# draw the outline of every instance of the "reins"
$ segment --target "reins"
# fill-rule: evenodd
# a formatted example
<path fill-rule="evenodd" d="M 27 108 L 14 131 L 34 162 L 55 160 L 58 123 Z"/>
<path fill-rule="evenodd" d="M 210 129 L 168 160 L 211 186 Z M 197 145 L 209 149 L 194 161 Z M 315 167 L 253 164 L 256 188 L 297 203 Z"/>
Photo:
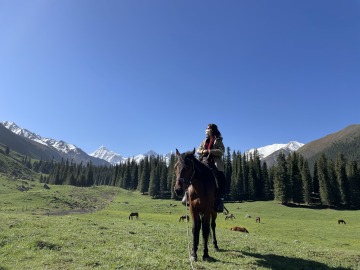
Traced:
<path fill-rule="evenodd" d="M 195 269 L 193 265 L 193 263 L 191 259 L 190 242 L 189 225 L 189 221 L 185 222 L 187 223 L 187 234 L 188 250 L 190 264 L 192 269 Z M 188 201 L 188 197 L 186 194 L 186 201 L 185 199 L 186 205 L 185 204 L 186 208 L 185 206 L 186 209 L 185 214 L 187 217 L 188 213 L 188 206 L 187 208 Z"/>

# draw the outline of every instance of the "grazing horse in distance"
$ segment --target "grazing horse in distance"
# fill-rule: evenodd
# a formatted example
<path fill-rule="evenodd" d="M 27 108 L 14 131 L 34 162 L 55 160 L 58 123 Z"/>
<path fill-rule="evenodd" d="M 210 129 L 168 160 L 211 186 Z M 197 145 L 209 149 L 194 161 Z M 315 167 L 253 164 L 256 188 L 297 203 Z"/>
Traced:
<path fill-rule="evenodd" d="M 260 223 L 260 217 L 256 217 L 256 223 Z"/>
<path fill-rule="evenodd" d="M 339 221 L 338 219 L 338 224 L 346 224 L 346 222 L 344 220 L 340 219 Z"/>
<path fill-rule="evenodd" d="M 242 227 L 234 226 L 236 227 L 232 227 L 230 230 L 234 231 L 238 231 L 242 232 L 249 233 L 246 228 Z"/>
<path fill-rule="evenodd" d="M 234 219 L 235 218 L 236 219 L 234 215 L 232 214 L 230 214 L 226 216 L 225 219 L 225 220 L 230 219 Z"/>
<path fill-rule="evenodd" d="M 139 215 L 138 212 L 133 212 L 132 213 L 131 212 L 129 216 L 129 220 L 132 219 L 134 218 L 132 217 L 136 217 L 138 220 Z"/>
<path fill-rule="evenodd" d="M 179 218 L 179 222 L 182 221 L 187 220 L 185 221 L 189 221 L 189 216 L 188 215 L 184 215 Z"/>
<path fill-rule="evenodd" d="M 217 243 L 215 230 L 216 224 L 217 213 L 214 209 L 214 205 L 216 193 L 216 184 L 214 176 L 210 168 L 204 163 L 198 160 L 195 156 L 195 150 L 181 153 L 176 149 L 177 162 L 175 166 L 176 182 L 174 188 L 174 190 L 178 196 L 182 196 L 187 189 L 187 196 L 189 199 L 189 205 L 192 222 L 193 245 L 191 253 L 191 260 L 196 261 L 197 259 L 197 251 L 199 243 L 200 230 L 202 230 L 203 244 L 203 260 L 209 259 L 210 257 L 208 253 L 208 241 L 210 233 L 210 226 L 212 231 L 213 244 L 216 251 L 219 250 Z"/>

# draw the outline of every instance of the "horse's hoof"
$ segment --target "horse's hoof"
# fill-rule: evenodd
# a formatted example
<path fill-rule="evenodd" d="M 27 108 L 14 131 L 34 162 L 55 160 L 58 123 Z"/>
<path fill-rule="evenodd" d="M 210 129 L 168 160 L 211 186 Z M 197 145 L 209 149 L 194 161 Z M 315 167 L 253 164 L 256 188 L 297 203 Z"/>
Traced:
<path fill-rule="evenodd" d="M 207 256 L 203 256 L 203 261 L 212 262 L 214 261 L 214 259 L 208 255 Z"/>
<path fill-rule="evenodd" d="M 208 253 L 207 252 L 203 254 L 202 258 L 205 259 L 209 258 L 210 257 Z"/>
<path fill-rule="evenodd" d="M 220 251 L 219 247 L 216 246 L 215 249 L 215 251 L 219 252 Z"/>
<path fill-rule="evenodd" d="M 197 260 L 197 256 L 193 256 L 192 254 L 191 259 L 192 262 L 196 262 Z"/>

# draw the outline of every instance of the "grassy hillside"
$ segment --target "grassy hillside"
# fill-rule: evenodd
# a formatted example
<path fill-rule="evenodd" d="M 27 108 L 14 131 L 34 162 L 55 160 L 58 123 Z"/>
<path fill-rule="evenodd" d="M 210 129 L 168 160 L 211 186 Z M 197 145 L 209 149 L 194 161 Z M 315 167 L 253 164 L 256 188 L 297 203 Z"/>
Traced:
<path fill-rule="evenodd" d="M 0 146 L 0 175 L 16 179 L 30 180 L 30 179 L 34 180 L 35 178 L 39 179 L 39 176 L 31 170 L 26 167 L 22 164 L 21 164 L 20 160 L 22 160 L 23 156 L 22 156 L 16 152 L 12 151 L 10 151 L 9 155 L 5 155 L 5 147 L 1 145 Z"/>
<path fill-rule="evenodd" d="M 12 150 L 10 151 L 15 151 L 29 157 L 37 159 L 41 159 L 50 161 L 54 158 L 60 161 L 62 157 L 58 152 L 46 146 L 36 142 L 30 140 L 19 135 L 15 134 L 6 128 L 0 123 L 0 145 L 7 146 Z"/>
<path fill-rule="evenodd" d="M 47 190 L 39 182 L 11 180 L 0 176 L 0 269 L 175 269 L 192 269 L 188 257 L 188 241 L 191 241 L 191 227 L 185 222 L 179 222 L 179 217 L 187 211 L 180 203 L 170 200 L 154 200 L 140 194 L 112 187 L 79 188 L 70 186 L 51 186 Z M 205 262 L 201 260 L 202 243 L 199 248 L 200 261 L 193 263 L 194 269 L 336 269 L 360 269 L 360 243 L 358 236 L 360 229 L 360 216 L 358 211 L 315 210 L 300 208 L 289 208 L 272 202 L 226 204 L 227 208 L 235 215 L 236 219 L 227 221 L 222 214 L 218 216 L 217 229 L 218 242 L 221 251 L 216 253 L 210 244 L 209 251 L 213 261 Z M 245 226 L 250 234 L 230 231 L 231 226 Z M 139 219 L 129 220 L 129 214 L 132 210 L 139 212 Z M 348 223 L 342 226 L 337 223 L 337 219 L 343 219 Z M 26 186 L 28 191 L 18 191 L 19 186 Z M 261 223 L 255 223 L 255 216 L 261 216 Z"/>
<path fill-rule="evenodd" d="M 351 125 L 344 129 L 304 145 L 304 146 L 297 150 L 297 152 L 307 159 L 312 169 L 314 161 L 318 159 L 323 152 L 327 158 L 334 160 L 338 158 L 339 153 L 343 154 L 345 158 L 359 162 L 360 162 L 360 125 Z"/>

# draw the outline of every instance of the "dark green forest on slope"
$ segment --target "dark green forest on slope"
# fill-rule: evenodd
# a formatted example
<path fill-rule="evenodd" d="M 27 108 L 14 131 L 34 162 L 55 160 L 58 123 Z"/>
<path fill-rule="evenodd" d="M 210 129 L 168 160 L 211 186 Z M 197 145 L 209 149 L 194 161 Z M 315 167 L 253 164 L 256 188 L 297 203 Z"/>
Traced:
<path fill-rule="evenodd" d="M 314 167 L 310 169 L 308 161 L 301 155 L 295 152 L 287 156 L 281 153 L 277 156 L 278 163 L 269 169 L 266 163 L 262 163 L 257 152 L 250 156 L 228 149 L 224 155 L 225 171 L 227 182 L 227 201 L 242 201 L 275 200 L 287 205 L 300 205 L 330 207 L 345 209 L 360 209 L 360 171 L 357 161 L 348 159 L 337 151 L 324 153 L 314 160 Z M 122 164 L 111 166 L 95 166 L 91 162 L 84 164 L 78 164 L 68 160 L 61 160 L 60 162 L 31 159 L 13 151 L 4 145 L 0 146 L 0 173 L 11 178 L 37 180 L 44 183 L 59 185 L 71 185 L 85 187 L 103 185 L 115 186 L 130 190 L 135 190 L 155 198 L 167 198 L 178 199 L 173 192 L 175 178 L 174 167 L 177 158 L 172 154 L 168 165 L 161 156 L 148 156 L 138 163 L 131 161 Z M 338 144 L 339 149 L 345 149 L 343 144 Z M 335 159 L 333 153 L 337 153 Z"/>

